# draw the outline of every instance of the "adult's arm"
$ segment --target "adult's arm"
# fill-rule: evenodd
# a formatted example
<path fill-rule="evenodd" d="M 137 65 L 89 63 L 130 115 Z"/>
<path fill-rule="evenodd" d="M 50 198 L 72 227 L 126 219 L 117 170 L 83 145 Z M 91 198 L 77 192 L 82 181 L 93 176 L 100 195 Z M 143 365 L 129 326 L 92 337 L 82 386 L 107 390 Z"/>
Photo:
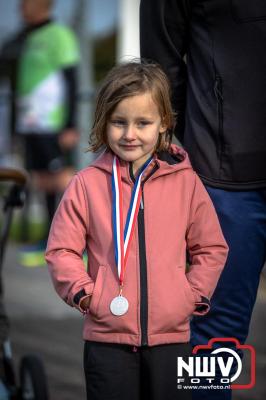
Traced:
<path fill-rule="evenodd" d="M 20 55 L 23 48 L 24 43 L 26 36 L 25 30 L 23 30 L 7 41 L 2 45 L 0 52 L 0 80 L 6 81 L 7 79 L 10 89 L 10 97 L 6 99 L 9 103 L 10 109 L 11 110 L 10 114 L 9 129 L 12 136 L 15 134 L 16 120 L 16 93 L 17 71 L 17 66 Z"/>
<path fill-rule="evenodd" d="M 77 77 L 78 75 L 78 68 L 80 57 L 79 47 L 77 39 L 73 31 L 67 27 L 61 26 L 61 29 L 58 29 L 56 38 L 57 42 L 57 48 L 60 49 L 53 54 L 54 60 L 58 67 L 62 72 L 63 77 L 65 81 L 65 89 L 66 87 L 65 100 L 67 109 L 67 113 L 65 122 L 59 138 L 59 143 L 62 148 L 66 150 L 73 148 L 77 144 L 79 137 L 77 127 L 77 103 L 78 81 Z"/>
<path fill-rule="evenodd" d="M 65 82 L 66 92 L 66 100 L 68 112 L 65 128 L 76 128 L 77 112 L 77 104 L 78 84 L 77 79 L 78 69 L 78 65 L 74 65 L 64 68 L 62 71 Z"/>
<path fill-rule="evenodd" d="M 190 10 L 189 0 L 141 0 L 140 7 L 140 47 L 141 57 L 148 60 L 153 60 L 161 65 L 170 80 L 172 91 L 172 100 L 173 108 L 177 114 L 177 123 L 175 133 L 176 137 L 182 142 L 183 141 L 185 121 L 186 89 L 187 77 L 186 65 L 184 58 L 187 49 L 188 33 Z"/>

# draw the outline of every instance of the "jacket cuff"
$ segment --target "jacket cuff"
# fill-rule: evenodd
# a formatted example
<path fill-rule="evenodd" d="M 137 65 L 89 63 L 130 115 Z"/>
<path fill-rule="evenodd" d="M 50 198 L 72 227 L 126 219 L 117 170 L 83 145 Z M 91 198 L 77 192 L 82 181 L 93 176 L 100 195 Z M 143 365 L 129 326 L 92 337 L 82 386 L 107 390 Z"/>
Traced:
<path fill-rule="evenodd" d="M 78 309 L 81 313 L 86 314 L 87 312 L 87 310 L 84 310 L 80 305 L 82 301 L 86 298 L 91 296 L 93 294 L 87 294 L 84 288 L 77 293 L 74 295 L 73 299 L 73 303 L 74 307 Z"/>
<path fill-rule="evenodd" d="M 207 297 L 201 296 L 201 300 L 195 303 L 195 309 L 193 313 L 193 315 L 202 315 L 200 316 L 207 314 L 210 309 L 210 301 Z"/>

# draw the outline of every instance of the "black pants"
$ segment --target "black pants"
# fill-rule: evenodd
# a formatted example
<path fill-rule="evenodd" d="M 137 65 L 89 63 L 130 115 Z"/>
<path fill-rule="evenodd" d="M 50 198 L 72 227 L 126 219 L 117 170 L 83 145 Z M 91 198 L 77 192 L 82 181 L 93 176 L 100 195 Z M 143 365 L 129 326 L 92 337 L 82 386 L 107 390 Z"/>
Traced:
<path fill-rule="evenodd" d="M 84 349 L 84 366 L 86 382 L 87 396 L 87 400 L 181 400 L 191 400 L 191 390 L 177 389 L 177 356 L 188 357 L 191 353 L 191 348 L 188 343 L 172 344 L 136 348 L 126 345 L 102 343 L 98 342 L 86 341 Z"/>
<path fill-rule="evenodd" d="M 75 153 L 73 149 L 68 150 L 64 150 L 60 147 L 58 139 L 59 137 L 59 133 L 49 134 L 32 133 L 32 134 L 23 135 L 24 143 L 25 155 L 25 168 L 30 171 L 47 172 L 53 173 L 57 172 L 63 168 L 70 167 L 74 166 L 74 159 Z"/>

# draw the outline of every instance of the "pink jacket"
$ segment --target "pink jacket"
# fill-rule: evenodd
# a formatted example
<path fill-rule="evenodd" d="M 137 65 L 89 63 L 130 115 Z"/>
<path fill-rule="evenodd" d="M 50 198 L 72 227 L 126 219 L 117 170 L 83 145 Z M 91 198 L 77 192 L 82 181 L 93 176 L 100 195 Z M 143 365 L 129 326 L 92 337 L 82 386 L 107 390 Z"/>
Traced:
<path fill-rule="evenodd" d="M 144 221 L 144 227 L 137 223 L 131 245 L 126 269 L 123 293 L 129 303 L 129 308 L 126 314 L 121 316 L 113 316 L 109 308 L 112 299 L 118 295 L 119 287 L 118 275 L 115 263 L 112 228 L 111 179 L 113 155 L 108 149 L 91 165 L 76 174 L 67 189 L 54 217 L 49 237 L 46 258 L 55 288 L 61 298 L 71 306 L 79 307 L 80 299 L 87 295 L 92 295 L 89 312 L 85 317 L 84 332 L 84 339 L 103 342 L 121 343 L 138 346 L 145 344 L 152 346 L 165 343 L 188 342 L 190 337 L 190 329 L 189 322 L 192 314 L 205 314 L 209 308 L 209 300 L 214 290 L 226 260 L 228 250 L 213 206 L 209 197 L 199 178 L 192 169 L 186 152 L 172 144 L 171 153 L 164 153 L 160 160 L 157 155 L 142 177 L 145 182 L 143 188 L 144 210 L 141 210 Z M 130 175 L 128 162 L 121 161 L 121 168 L 124 202 L 124 222 L 128 210 L 133 183 Z M 188 273 L 186 273 L 186 250 L 190 252 L 191 266 Z M 83 257 L 84 249 L 88 255 L 88 268 L 84 268 Z M 140 236 L 139 228 L 143 230 Z"/>

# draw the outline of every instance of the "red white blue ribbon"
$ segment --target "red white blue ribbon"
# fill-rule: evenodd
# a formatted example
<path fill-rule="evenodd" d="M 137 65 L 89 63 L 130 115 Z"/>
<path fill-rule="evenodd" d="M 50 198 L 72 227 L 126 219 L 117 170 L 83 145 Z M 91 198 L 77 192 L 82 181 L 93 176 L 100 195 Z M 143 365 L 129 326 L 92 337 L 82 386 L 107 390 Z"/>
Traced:
<path fill-rule="evenodd" d="M 112 217 L 113 223 L 114 243 L 115 257 L 120 285 L 122 287 L 123 285 L 125 270 L 129 249 L 133 236 L 136 223 L 142 195 L 141 190 L 141 179 L 145 170 L 152 161 L 152 157 L 147 160 L 140 170 L 136 178 L 131 197 L 130 203 L 124 230 L 123 215 L 123 201 L 122 184 L 119 160 L 115 155 L 114 157 L 112 175 Z"/>

